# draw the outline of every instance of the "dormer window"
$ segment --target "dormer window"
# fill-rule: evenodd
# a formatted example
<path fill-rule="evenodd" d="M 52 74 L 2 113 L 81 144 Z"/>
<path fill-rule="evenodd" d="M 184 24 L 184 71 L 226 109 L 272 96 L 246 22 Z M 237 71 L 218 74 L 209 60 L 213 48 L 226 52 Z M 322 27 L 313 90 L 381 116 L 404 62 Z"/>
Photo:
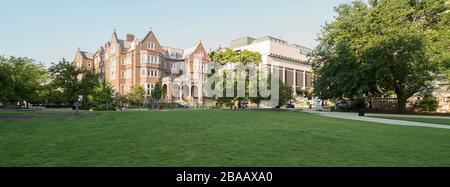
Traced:
<path fill-rule="evenodd" d="M 150 42 L 147 43 L 147 48 L 153 50 L 154 50 L 154 43 Z"/>

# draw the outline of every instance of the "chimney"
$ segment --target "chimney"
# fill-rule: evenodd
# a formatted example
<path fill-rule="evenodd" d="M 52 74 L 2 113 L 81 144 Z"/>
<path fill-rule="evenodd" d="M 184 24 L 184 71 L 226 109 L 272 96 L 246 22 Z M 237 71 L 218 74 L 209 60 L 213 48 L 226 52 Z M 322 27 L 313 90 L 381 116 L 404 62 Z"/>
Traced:
<path fill-rule="evenodd" d="M 126 41 L 131 42 L 135 40 L 135 36 L 132 34 L 128 33 L 126 36 Z"/>

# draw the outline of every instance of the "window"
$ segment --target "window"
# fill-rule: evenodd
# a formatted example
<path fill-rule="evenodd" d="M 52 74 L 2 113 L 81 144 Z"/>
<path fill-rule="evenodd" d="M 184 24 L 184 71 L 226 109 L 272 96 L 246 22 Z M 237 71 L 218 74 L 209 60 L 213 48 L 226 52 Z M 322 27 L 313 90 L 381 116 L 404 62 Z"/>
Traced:
<path fill-rule="evenodd" d="M 132 64 L 132 60 L 131 56 L 127 56 L 124 60 L 124 65 L 127 65 Z"/>
<path fill-rule="evenodd" d="M 153 57 L 154 56 L 151 55 L 147 56 L 148 58 L 147 62 L 152 63 L 153 63 Z"/>
<path fill-rule="evenodd" d="M 115 80 L 116 78 L 116 73 L 113 71 L 111 71 L 110 74 L 110 78 L 111 80 Z"/>
<path fill-rule="evenodd" d="M 147 54 L 143 52 L 141 52 L 141 63 L 147 63 Z"/>
<path fill-rule="evenodd" d="M 147 58 L 147 62 L 150 63 L 155 64 L 159 64 L 159 57 L 158 56 L 148 55 Z"/>
<path fill-rule="evenodd" d="M 176 64 L 171 64 L 171 68 L 172 70 L 176 70 Z"/>
<path fill-rule="evenodd" d="M 132 70 L 130 69 L 125 70 L 127 71 L 123 71 L 122 77 L 125 78 L 131 78 Z"/>
<path fill-rule="evenodd" d="M 147 70 L 145 69 L 141 69 L 141 75 L 142 77 L 146 77 L 147 75 Z"/>
<path fill-rule="evenodd" d="M 114 57 L 113 56 L 110 60 L 110 64 L 111 68 L 116 67 L 116 62 Z"/>
<path fill-rule="evenodd" d="M 146 92 L 148 96 L 151 96 L 153 90 L 155 85 L 153 84 L 147 84 L 145 88 Z"/>
<path fill-rule="evenodd" d="M 159 71 L 157 70 L 148 70 L 147 73 L 147 77 L 159 77 Z"/>
<path fill-rule="evenodd" d="M 147 48 L 150 49 L 152 49 L 153 51 L 154 47 L 154 43 L 150 42 L 147 43 Z"/>

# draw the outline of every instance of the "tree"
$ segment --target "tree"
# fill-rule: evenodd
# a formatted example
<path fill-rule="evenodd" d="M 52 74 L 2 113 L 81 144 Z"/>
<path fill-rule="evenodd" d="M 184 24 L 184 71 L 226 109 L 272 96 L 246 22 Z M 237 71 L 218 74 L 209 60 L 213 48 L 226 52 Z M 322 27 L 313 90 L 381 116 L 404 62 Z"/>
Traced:
<path fill-rule="evenodd" d="M 290 104 L 294 98 L 293 93 L 293 88 L 287 85 L 283 84 L 282 80 L 281 82 L 280 80 L 279 87 L 279 102 L 278 104 L 280 107 L 284 105 Z"/>
<path fill-rule="evenodd" d="M 66 102 L 70 103 L 75 105 L 76 111 L 78 115 L 80 103 L 79 98 L 80 95 L 86 97 L 94 92 L 95 87 L 99 84 L 97 76 L 94 72 L 81 68 L 76 67 L 75 63 L 67 61 L 64 59 L 57 64 L 53 63 L 49 70 L 53 80 L 51 84 L 52 84 L 54 89 L 62 91 L 63 97 Z"/>
<path fill-rule="evenodd" d="M 434 112 L 438 109 L 439 105 L 437 98 L 430 95 L 426 95 L 424 98 L 417 103 L 417 108 L 422 111 L 430 112 Z"/>
<path fill-rule="evenodd" d="M 366 44 L 365 31 L 367 16 L 369 13 L 369 9 L 367 5 L 361 2 L 356 1 L 351 4 L 345 4 L 338 6 L 335 10 L 338 15 L 335 21 L 325 26 L 319 39 L 320 43 L 314 52 L 313 56 L 315 73 L 317 78 L 315 84 L 314 92 L 322 99 L 347 98 L 355 98 L 366 93 L 371 92 L 375 94 L 383 93 L 383 90 L 378 89 L 379 87 L 372 77 L 367 76 L 371 71 L 368 65 L 363 62 L 358 56 L 361 52 L 361 48 Z"/>
<path fill-rule="evenodd" d="M 343 4 L 336 8 L 338 15 L 334 21 L 324 27 L 319 39 L 320 43 L 313 54 L 315 64 L 314 67 L 317 78 L 314 91 L 323 99 L 356 98 L 363 96 L 382 96 L 394 92 L 397 97 L 399 111 L 404 111 L 407 99 L 419 91 L 429 86 L 442 63 L 442 51 L 448 51 L 448 42 L 445 48 L 441 43 L 430 40 L 430 30 L 435 30 L 433 26 L 441 24 L 441 19 L 444 13 L 448 16 L 448 4 L 446 5 L 444 0 L 435 1 L 423 0 L 412 1 L 408 0 L 379 0 L 370 2 L 370 6 L 361 1 L 355 1 L 349 4 Z"/>
<path fill-rule="evenodd" d="M 211 53 L 211 58 L 213 62 L 219 63 L 223 65 L 228 64 L 239 64 L 246 65 L 251 64 L 258 65 L 262 62 L 260 53 L 246 50 L 240 51 L 234 51 L 228 48 L 227 50 Z M 248 71 L 244 73 L 242 72 L 232 72 L 228 70 L 223 70 L 223 72 L 216 72 L 218 73 L 222 73 L 223 80 L 216 84 L 222 84 L 225 89 L 227 84 L 226 76 L 233 76 L 234 86 L 234 97 L 226 97 L 226 89 L 223 93 L 224 97 L 218 98 L 214 98 L 219 102 L 224 104 L 227 106 L 232 107 L 235 101 L 241 101 L 245 99 L 249 99 L 255 102 L 259 105 L 263 99 L 261 97 L 253 98 L 243 97 L 245 98 L 237 97 L 237 84 L 238 80 L 242 79 L 246 79 L 245 88 L 245 92 L 248 97 L 250 88 L 248 79 L 249 79 Z M 256 89 L 255 87 L 251 89 Z"/>
<path fill-rule="evenodd" d="M 16 57 L 13 56 L 8 58 L 2 57 L 0 55 L 0 102 L 7 103 L 11 103 L 24 102 L 28 103 L 37 102 L 41 100 L 39 92 L 43 87 L 47 75 L 47 71 L 45 69 L 42 64 L 38 63 L 33 60 L 28 58 Z"/>
<path fill-rule="evenodd" d="M 11 88 L 12 82 L 14 80 L 11 79 L 12 75 L 10 64 L 8 63 L 7 59 L 2 56 L 0 56 L 0 102 L 8 102 L 8 96 L 12 94 L 12 86 Z"/>
<path fill-rule="evenodd" d="M 160 81 L 159 83 L 158 81 L 155 85 L 153 91 L 152 89 L 151 97 L 156 100 L 158 101 L 161 100 L 162 96 L 164 95 Z"/>
<path fill-rule="evenodd" d="M 131 105 L 138 106 L 142 108 L 144 105 L 146 94 L 145 89 L 140 86 L 132 86 L 131 88 L 131 92 L 126 95 L 127 99 L 130 103 Z"/>
<path fill-rule="evenodd" d="M 110 83 L 106 81 L 102 81 L 101 84 L 97 85 L 94 90 L 92 94 L 88 96 L 89 105 L 93 106 L 98 109 L 102 109 L 106 110 L 110 109 L 111 105 L 113 101 L 114 90 Z"/>
<path fill-rule="evenodd" d="M 114 98 L 116 110 L 121 110 L 121 108 L 123 108 L 128 101 L 127 102 L 127 97 L 124 95 L 121 94 L 117 92 L 114 94 Z"/>

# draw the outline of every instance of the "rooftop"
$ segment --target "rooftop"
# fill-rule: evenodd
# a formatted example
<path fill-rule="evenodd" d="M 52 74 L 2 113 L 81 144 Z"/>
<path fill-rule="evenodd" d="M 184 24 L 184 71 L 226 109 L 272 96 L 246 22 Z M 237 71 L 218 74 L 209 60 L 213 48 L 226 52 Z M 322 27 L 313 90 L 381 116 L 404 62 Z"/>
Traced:
<path fill-rule="evenodd" d="M 248 45 L 254 44 L 267 41 L 269 40 L 275 42 L 285 45 L 298 48 L 301 54 L 305 55 L 311 52 L 311 49 L 308 48 L 304 46 L 297 44 L 289 44 L 287 41 L 268 35 L 256 39 L 248 36 L 237 39 L 232 41 L 230 47 L 231 48 L 237 48 L 242 47 Z"/>

